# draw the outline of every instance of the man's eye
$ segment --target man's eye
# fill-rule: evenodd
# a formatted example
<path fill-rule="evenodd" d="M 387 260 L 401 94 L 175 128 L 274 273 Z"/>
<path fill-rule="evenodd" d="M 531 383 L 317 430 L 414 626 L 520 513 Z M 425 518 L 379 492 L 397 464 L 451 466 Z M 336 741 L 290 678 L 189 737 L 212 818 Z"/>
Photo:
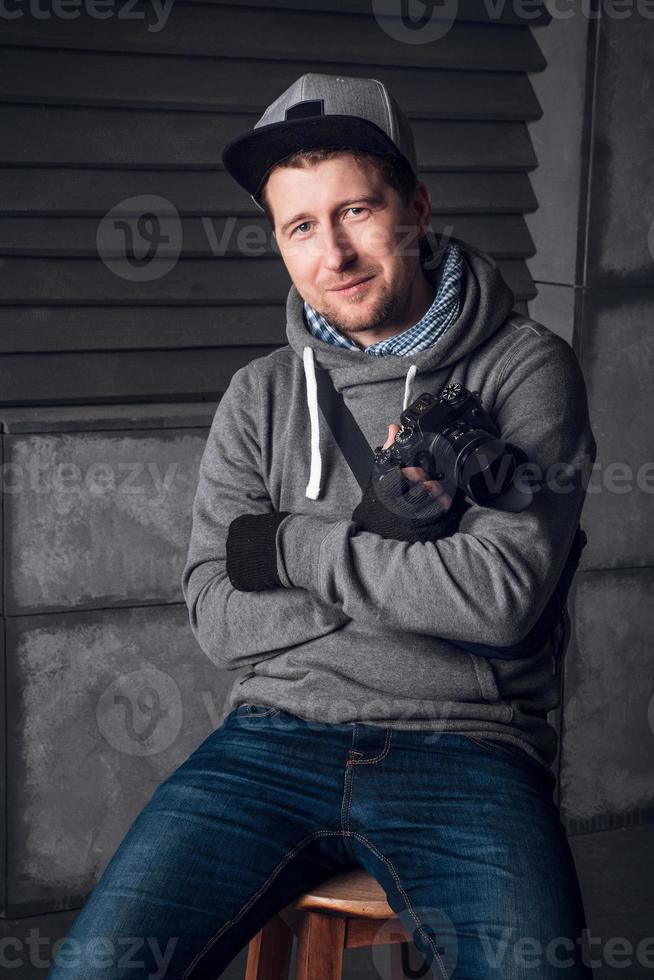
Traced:
<path fill-rule="evenodd" d="M 301 230 L 303 226 L 308 226 L 313 223 L 309 221 L 305 221 L 296 226 L 293 230 L 291 234 L 295 234 L 298 230 L 302 236 Z M 351 206 L 346 210 L 351 211 L 356 211 L 361 212 L 370 210 L 366 208 L 361 206 Z M 355 215 L 356 217 L 360 215 Z"/>

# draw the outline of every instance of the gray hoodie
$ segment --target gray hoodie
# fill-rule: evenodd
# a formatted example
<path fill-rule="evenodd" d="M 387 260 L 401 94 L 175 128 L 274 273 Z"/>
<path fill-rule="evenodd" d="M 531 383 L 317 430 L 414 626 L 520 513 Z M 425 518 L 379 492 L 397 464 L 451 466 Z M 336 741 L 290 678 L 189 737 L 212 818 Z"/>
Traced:
<path fill-rule="evenodd" d="M 465 266 L 461 315 L 430 348 L 417 354 L 377 356 L 328 344 L 309 333 L 303 319 L 303 299 L 292 285 L 286 302 L 288 344 L 236 371 L 217 408 L 200 467 L 189 552 L 182 583 L 193 632 L 203 650 L 219 667 L 250 670 L 231 687 L 228 709 L 245 702 L 272 705 L 312 721 L 339 723 L 354 721 L 393 728 L 451 732 L 514 742 L 548 768 L 556 755 L 557 735 L 546 715 L 560 703 L 552 640 L 533 656 L 512 660 L 467 653 L 452 643 L 457 639 L 497 646 L 512 646 L 530 631 L 555 587 L 580 518 L 590 467 L 596 455 L 583 377 L 572 347 L 544 326 L 513 311 L 514 297 L 492 258 L 459 239 Z M 321 415 L 316 396 L 314 362 L 325 368 L 372 448 L 385 442 L 388 426 L 424 390 L 435 394 L 454 380 L 477 392 L 506 439 L 525 450 L 541 483 L 530 506 L 518 514 L 472 505 L 463 515 L 457 533 L 433 542 L 411 544 L 360 531 L 350 517 L 361 498 L 361 489 Z M 225 543 L 230 522 L 243 513 L 266 513 L 290 511 L 277 530 L 278 571 L 284 587 L 254 593 L 235 590 L 227 576 Z"/>

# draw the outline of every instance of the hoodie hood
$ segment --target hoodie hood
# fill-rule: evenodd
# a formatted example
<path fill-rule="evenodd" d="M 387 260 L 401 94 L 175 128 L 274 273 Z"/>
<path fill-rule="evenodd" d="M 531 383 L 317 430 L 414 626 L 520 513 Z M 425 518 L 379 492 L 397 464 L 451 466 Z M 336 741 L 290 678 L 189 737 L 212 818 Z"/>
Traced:
<path fill-rule="evenodd" d="M 514 307 L 515 297 L 491 256 L 458 239 L 451 237 L 441 243 L 443 247 L 453 240 L 461 249 L 464 267 L 461 291 L 462 297 L 460 315 L 432 346 L 415 354 L 372 356 L 364 350 L 351 350 L 328 343 L 314 336 L 306 327 L 303 314 L 304 300 L 293 284 L 290 289 L 286 304 L 287 322 L 286 332 L 289 344 L 303 362 L 311 431 L 311 467 L 305 495 L 312 499 L 318 499 L 320 492 L 322 465 L 320 450 L 320 422 L 314 361 L 329 372 L 334 387 L 339 392 L 352 385 L 374 384 L 380 381 L 403 378 L 405 383 L 402 411 L 420 394 L 414 382 L 416 375 L 452 364 L 468 355 L 501 327 Z M 439 277 L 438 251 L 430 243 L 433 259 L 425 271 L 435 288 Z"/>

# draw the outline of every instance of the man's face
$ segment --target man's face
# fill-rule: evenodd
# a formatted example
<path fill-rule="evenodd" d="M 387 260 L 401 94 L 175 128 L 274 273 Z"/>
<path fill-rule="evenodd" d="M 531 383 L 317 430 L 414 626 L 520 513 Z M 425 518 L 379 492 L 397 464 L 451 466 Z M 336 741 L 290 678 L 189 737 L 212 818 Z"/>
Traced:
<path fill-rule="evenodd" d="M 431 201 L 429 192 L 420 182 L 413 199 L 405 208 L 398 193 L 386 183 L 373 167 L 360 165 L 350 154 L 344 154 L 305 168 L 278 168 L 271 173 L 266 186 L 267 201 L 274 217 L 275 235 L 284 263 L 297 290 L 306 302 L 325 317 L 331 325 L 363 347 L 400 332 L 419 320 L 429 307 L 435 291 L 421 269 L 418 245 L 419 236 L 428 230 Z M 346 289 L 341 287 L 365 277 L 366 282 Z"/>

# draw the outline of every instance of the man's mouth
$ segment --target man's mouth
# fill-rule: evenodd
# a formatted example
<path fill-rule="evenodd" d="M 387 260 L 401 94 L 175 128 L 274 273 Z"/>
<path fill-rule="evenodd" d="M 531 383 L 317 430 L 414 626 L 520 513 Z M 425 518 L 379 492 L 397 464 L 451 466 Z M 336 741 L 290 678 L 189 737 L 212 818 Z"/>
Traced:
<path fill-rule="evenodd" d="M 362 286 L 373 278 L 373 276 L 368 276 L 364 277 L 360 277 L 341 287 L 335 287 L 332 291 L 336 291 L 346 295 L 355 292 L 357 288 Z"/>

